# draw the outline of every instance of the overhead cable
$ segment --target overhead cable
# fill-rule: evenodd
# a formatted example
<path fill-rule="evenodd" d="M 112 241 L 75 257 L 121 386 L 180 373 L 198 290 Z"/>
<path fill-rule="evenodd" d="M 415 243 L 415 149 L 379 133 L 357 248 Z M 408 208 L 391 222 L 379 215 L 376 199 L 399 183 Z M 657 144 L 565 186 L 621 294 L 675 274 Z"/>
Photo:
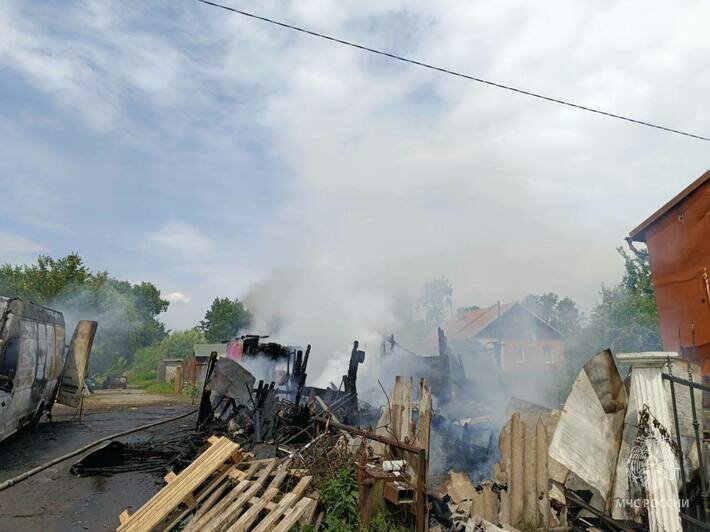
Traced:
<path fill-rule="evenodd" d="M 561 105 L 652 128 L 701 140 L 710 142 L 710 138 L 680 130 L 625 116 L 582 105 L 496 82 L 448 69 L 356 43 L 262 16 L 207 0 L 196 0 L 202 3 L 247 17 L 343 45 L 396 60 L 468 80 Z"/>

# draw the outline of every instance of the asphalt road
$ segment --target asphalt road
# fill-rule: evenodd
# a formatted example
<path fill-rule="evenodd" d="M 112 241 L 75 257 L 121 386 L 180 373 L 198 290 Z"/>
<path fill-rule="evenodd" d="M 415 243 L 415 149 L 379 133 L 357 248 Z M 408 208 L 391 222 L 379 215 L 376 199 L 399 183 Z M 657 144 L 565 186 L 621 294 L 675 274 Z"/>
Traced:
<path fill-rule="evenodd" d="M 80 459 L 81 455 L 51 467 L 16 485 L 0 492 L 0 531 L 49 531 L 115 530 L 119 523 L 118 516 L 125 508 L 135 511 L 165 483 L 159 475 L 148 473 L 124 473 L 107 477 L 75 477 L 68 469 Z M 53 423 L 42 422 L 34 433 L 26 432 L 17 434 L 0 443 L 0 482 L 17 475 L 105 436 L 189 411 L 193 406 L 183 398 L 145 394 L 135 390 L 100 392 L 87 402 L 80 423 L 73 409 L 55 408 Z M 124 437 L 120 441 L 136 441 L 169 434 L 181 426 L 192 425 L 193 417 L 183 419 Z"/>

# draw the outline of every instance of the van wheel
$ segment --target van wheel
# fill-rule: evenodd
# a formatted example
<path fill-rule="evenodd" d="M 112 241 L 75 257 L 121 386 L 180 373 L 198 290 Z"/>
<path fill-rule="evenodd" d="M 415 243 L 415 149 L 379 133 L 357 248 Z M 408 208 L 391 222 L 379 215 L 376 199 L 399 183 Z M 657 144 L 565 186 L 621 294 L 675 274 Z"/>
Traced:
<path fill-rule="evenodd" d="M 40 421 L 45 408 L 44 403 L 41 403 L 38 408 L 32 419 L 28 425 L 28 429 L 33 432 L 36 431 Z"/>

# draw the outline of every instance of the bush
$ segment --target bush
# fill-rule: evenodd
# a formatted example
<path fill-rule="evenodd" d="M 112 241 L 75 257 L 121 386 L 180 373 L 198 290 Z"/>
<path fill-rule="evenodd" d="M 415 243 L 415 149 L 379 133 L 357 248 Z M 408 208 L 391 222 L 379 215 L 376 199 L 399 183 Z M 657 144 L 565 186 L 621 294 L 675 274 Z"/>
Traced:
<path fill-rule="evenodd" d="M 191 356 L 193 351 L 193 345 L 205 341 L 203 334 L 199 331 L 194 329 L 172 332 L 165 338 L 159 342 L 150 346 L 139 349 L 134 356 L 134 362 L 131 368 L 133 376 L 150 371 L 155 372 L 158 362 L 165 358 L 179 358 L 184 360 Z"/>
<path fill-rule="evenodd" d="M 353 467 L 346 467 L 337 470 L 334 475 L 323 483 L 320 490 L 320 496 L 326 512 L 324 527 L 326 531 L 337 532 L 356 532 L 359 528 L 359 520 L 358 503 L 359 495 L 355 472 Z"/>

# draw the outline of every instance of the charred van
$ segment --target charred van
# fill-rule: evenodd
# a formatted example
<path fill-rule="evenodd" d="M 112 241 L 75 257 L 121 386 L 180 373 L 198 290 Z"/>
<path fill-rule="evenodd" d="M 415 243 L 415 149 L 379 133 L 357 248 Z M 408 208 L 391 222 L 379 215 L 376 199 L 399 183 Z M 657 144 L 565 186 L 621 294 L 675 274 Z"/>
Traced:
<path fill-rule="evenodd" d="M 83 382 L 91 346 L 96 328 L 96 322 L 79 321 L 70 346 L 67 350 L 65 343 L 65 323 L 62 313 L 21 299 L 0 297 L 0 442 L 25 426 L 38 422 L 42 415 L 50 412 L 55 401 L 72 406 L 78 406 L 83 390 Z"/>

